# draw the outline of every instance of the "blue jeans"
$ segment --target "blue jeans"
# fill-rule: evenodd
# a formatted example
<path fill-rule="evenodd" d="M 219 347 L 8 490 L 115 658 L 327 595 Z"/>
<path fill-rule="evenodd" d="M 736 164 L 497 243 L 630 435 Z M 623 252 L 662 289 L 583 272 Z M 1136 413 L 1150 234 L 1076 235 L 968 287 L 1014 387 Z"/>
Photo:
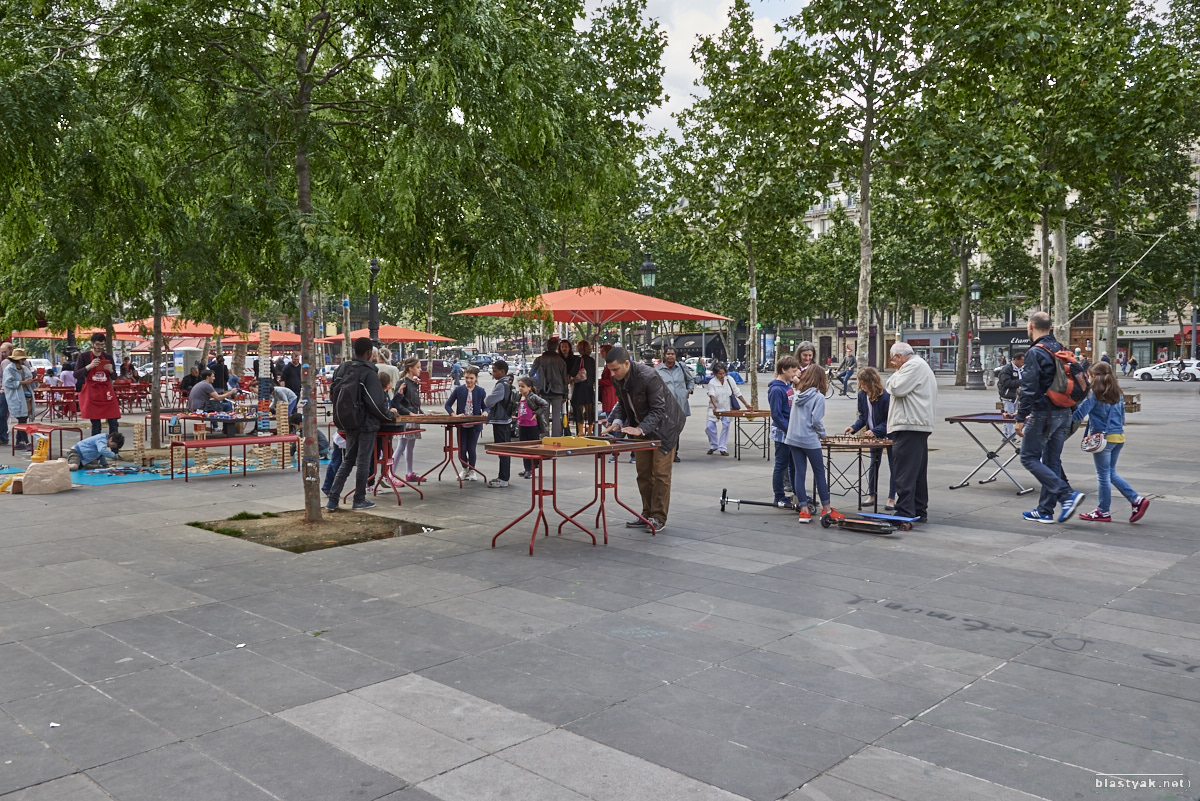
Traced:
<path fill-rule="evenodd" d="M 828 506 L 830 502 L 830 495 L 823 462 L 823 453 L 821 448 L 803 448 L 787 445 L 791 457 L 793 486 L 799 506 L 807 506 L 809 499 L 805 487 L 807 476 L 807 468 L 811 463 L 817 492 L 822 506 Z"/>
<path fill-rule="evenodd" d="M 0 444 L 9 444 L 9 429 L 8 422 L 9 410 L 6 396 L 0 390 Z"/>
<path fill-rule="evenodd" d="M 1111 498 L 1111 487 L 1115 486 L 1122 495 L 1132 504 L 1136 503 L 1139 496 L 1122 476 L 1115 471 L 1118 458 L 1124 443 L 1117 443 L 1109 442 L 1104 450 L 1093 454 L 1098 482 L 1098 500 L 1097 509 L 1106 513 L 1110 512 Z"/>
<path fill-rule="evenodd" d="M 848 394 L 848 379 L 852 376 L 854 371 L 851 369 L 850 369 L 839 372 L 834 379 L 842 381 L 842 394 Z"/>
<path fill-rule="evenodd" d="M 343 448 L 333 445 L 330 450 L 330 460 L 322 486 L 322 493 L 326 495 L 330 494 L 334 479 L 343 460 Z"/>
<path fill-rule="evenodd" d="M 1061 454 L 1066 437 L 1069 431 L 1071 413 L 1068 409 L 1048 411 L 1033 411 L 1026 419 L 1020 457 L 1021 464 L 1042 484 L 1037 510 L 1044 515 L 1053 515 L 1055 505 L 1070 498 L 1074 491 L 1063 477 Z"/>
<path fill-rule="evenodd" d="M 477 446 L 482 430 L 482 426 L 462 426 L 459 432 L 459 456 L 463 467 L 476 467 L 477 451 Z"/>
<path fill-rule="evenodd" d="M 774 501 L 787 501 L 785 486 L 791 483 L 790 471 L 791 467 L 791 455 L 789 447 L 785 442 L 775 441 L 773 444 L 775 448 L 775 456 L 772 477 L 772 487 L 774 495 Z"/>

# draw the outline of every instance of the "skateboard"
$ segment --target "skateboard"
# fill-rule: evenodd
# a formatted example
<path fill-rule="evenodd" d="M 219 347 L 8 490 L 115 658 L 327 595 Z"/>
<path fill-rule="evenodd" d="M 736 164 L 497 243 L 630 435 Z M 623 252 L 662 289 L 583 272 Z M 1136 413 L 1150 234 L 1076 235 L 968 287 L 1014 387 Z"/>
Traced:
<path fill-rule="evenodd" d="M 766 502 L 729 498 L 727 489 L 723 489 L 720 501 L 720 508 L 722 512 L 726 511 L 726 506 L 730 504 L 734 504 L 738 506 L 745 505 L 758 506 L 781 509 L 791 511 L 796 511 L 796 507 L 790 504 L 781 508 L 770 502 Z"/>
<path fill-rule="evenodd" d="M 823 515 L 820 522 L 825 529 L 835 525 L 840 529 L 882 535 L 887 535 L 897 531 L 910 531 L 918 518 L 872 513 L 861 513 L 856 517 L 846 517 L 836 520 L 830 515 Z"/>

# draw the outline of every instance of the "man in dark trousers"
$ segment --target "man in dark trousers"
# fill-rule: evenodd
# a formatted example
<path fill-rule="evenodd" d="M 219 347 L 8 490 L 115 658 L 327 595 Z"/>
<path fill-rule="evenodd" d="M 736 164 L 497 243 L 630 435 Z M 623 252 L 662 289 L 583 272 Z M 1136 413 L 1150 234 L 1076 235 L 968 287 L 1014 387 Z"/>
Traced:
<path fill-rule="evenodd" d="M 353 506 L 354 510 L 369 509 L 376 505 L 366 499 L 366 485 L 371 472 L 375 439 L 381 423 L 395 418 L 395 411 L 390 408 L 375 366 L 371 361 L 374 345 L 369 337 L 360 337 L 353 342 L 354 359 L 339 366 L 332 379 L 333 403 L 335 410 L 349 404 L 339 402 L 342 393 L 358 393 L 357 398 L 361 411 L 358 420 L 335 420 L 346 439 L 347 449 L 328 496 L 327 510 L 334 513 L 338 510 L 340 496 L 351 469 L 357 468 Z"/>
<path fill-rule="evenodd" d="M 506 443 L 512 441 L 513 412 L 515 408 L 516 391 L 509 370 L 507 362 L 503 360 L 496 360 L 491 367 L 492 375 L 496 382 L 492 390 L 486 397 L 484 403 L 488 416 L 488 420 L 493 429 L 493 442 L 498 443 Z M 499 460 L 498 476 L 487 483 L 490 488 L 507 488 L 510 477 L 511 457 L 501 456 Z"/>
<path fill-rule="evenodd" d="M 615 347 L 606 355 L 606 365 L 613 379 L 617 402 L 608 415 L 609 424 L 605 430 L 609 433 L 619 430 L 632 437 L 642 437 L 660 440 L 660 446 L 653 450 L 635 451 L 638 485 L 642 500 L 642 516 L 656 532 L 665 530 L 669 508 L 674 454 L 685 422 L 683 411 L 653 366 L 631 362 L 629 351 L 622 347 Z M 639 518 L 627 523 L 628 527 L 647 527 L 647 522 Z"/>
<path fill-rule="evenodd" d="M 551 435 L 555 437 L 563 436 L 563 414 L 569 386 L 569 376 L 567 363 L 559 351 L 560 337 L 551 337 L 546 343 L 546 351 L 534 360 L 533 369 L 536 374 L 538 394 L 551 405 Z"/>
<path fill-rule="evenodd" d="M 1020 460 L 1022 464 L 1041 484 L 1041 492 L 1037 508 L 1023 513 L 1023 519 L 1049 524 L 1066 521 L 1083 501 L 1085 494 L 1072 489 L 1062 471 L 1061 454 L 1071 423 L 1071 408 L 1056 405 L 1046 395 L 1056 375 L 1055 353 L 1063 347 L 1053 336 L 1050 315 L 1040 311 L 1029 316 L 1027 331 L 1033 345 L 1026 351 L 1026 362 L 1022 375 L 1015 427 L 1016 435 L 1023 437 Z M 1054 507 L 1060 503 L 1061 510 L 1056 516 Z"/>
<path fill-rule="evenodd" d="M 288 388 L 300 398 L 302 395 L 302 378 L 300 366 L 293 360 L 282 366 L 279 383 Z"/>
<path fill-rule="evenodd" d="M 998 393 L 1003 405 L 1003 410 L 1006 415 L 1013 417 L 1017 410 L 1017 401 L 1020 391 L 1020 385 L 1025 362 L 1025 351 L 1017 351 L 1013 353 L 1011 361 L 999 367 L 996 372 Z M 1003 426 L 1003 435 L 1011 441 L 1015 436 L 1012 422 L 1006 422 Z"/>
<path fill-rule="evenodd" d="M 223 392 L 229 388 L 229 371 L 224 359 L 224 355 L 218 355 L 208 366 L 213 373 L 213 385 Z"/>

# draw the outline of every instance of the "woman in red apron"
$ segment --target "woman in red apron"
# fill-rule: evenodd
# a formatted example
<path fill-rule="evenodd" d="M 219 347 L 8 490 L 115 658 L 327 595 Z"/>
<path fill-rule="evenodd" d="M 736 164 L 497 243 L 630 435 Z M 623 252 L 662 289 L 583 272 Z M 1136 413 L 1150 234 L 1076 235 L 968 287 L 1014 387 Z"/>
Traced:
<path fill-rule="evenodd" d="M 110 435 L 118 433 L 120 410 L 113 383 L 117 373 L 112 359 L 105 351 L 106 337 L 104 333 L 97 332 L 91 336 L 91 350 L 79 354 L 74 372 L 79 393 L 80 415 L 92 423 L 92 436 L 100 434 L 103 420 L 108 420 Z"/>

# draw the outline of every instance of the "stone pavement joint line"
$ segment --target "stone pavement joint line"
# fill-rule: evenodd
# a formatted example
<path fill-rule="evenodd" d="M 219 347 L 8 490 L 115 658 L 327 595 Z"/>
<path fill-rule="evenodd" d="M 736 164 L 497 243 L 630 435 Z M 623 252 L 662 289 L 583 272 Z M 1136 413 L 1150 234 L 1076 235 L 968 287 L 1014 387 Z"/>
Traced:
<path fill-rule="evenodd" d="M 737 801 L 1055 801 L 1098 797 L 1190 801 L 1200 798 L 1200 536 L 1192 511 L 1200 492 L 1200 442 L 1176 434 L 1200 424 L 1194 389 L 1142 384 L 1143 411 L 1129 417 L 1120 473 L 1154 501 L 1145 520 L 1131 526 L 1118 495 L 1110 524 L 1028 525 L 1018 515 L 1034 503 L 1000 482 L 948 490 L 978 462 L 978 448 L 948 423 L 931 435 L 931 522 L 914 531 L 880 538 L 797 523 L 790 513 L 763 507 L 718 509 L 719 494 L 769 501 L 770 461 L 706 457 L 699 395 L 676 466 L 669 530 L 653 538 L 610 516 L 610 544 L 593 547 L 581 531 L 539 539 L 530 559 L 522 523 L 490 549 L 490 535 L 529 504 L 523 483 L 504 490 L 434 481 L 398 508 L 385 499 L 372 513 L 440 527 L 431 533 L 296 555 L 188 527 L 186 521 L 300 508 L 300 485 L 291 473 L 77 488 L 63 497 L 0 496 L 0 801 L 342 801 Z M 561 461 L 562 507 L 591 499 L 591 463 Z M 942 386 L 939 415 L 989 410 L 994 396 Z M 1073 485 L 1096 500 L 1092 461 L 1069 439 L 1063 465 Z M 828 405 L 826 426 L 835 431 L 853 421 L 854 403 L 840 399 Z M 1102 786 L 1104 778 L 1147 779 L 1176 784 L 1141 788 Z M 625 500 L 637 498 L 632 471 L 621 465 Z M 437 446 L 423 440 L 417 461 L 433 464 Z"/>

